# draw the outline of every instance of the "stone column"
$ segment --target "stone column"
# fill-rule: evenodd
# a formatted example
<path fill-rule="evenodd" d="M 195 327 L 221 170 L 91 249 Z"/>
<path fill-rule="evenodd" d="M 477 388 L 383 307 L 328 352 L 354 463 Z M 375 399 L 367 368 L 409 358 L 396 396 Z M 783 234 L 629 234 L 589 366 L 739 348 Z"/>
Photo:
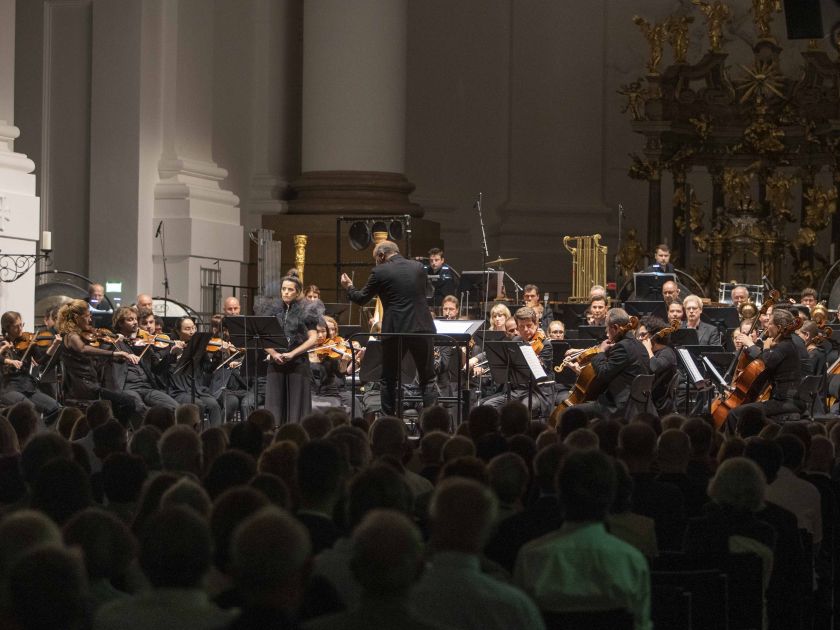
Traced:
<path fill-rule="evenodd" d="M 164 296 L 164 279 L 161 243 L 165 241 L 170 297 L 202 311 L 202 268 L 220 272 L 217 282 L 240 285 L 244 244 L 237 196 L 220 186 L 228 172 L 213 161 L 213 135 L 214 14 L 202 0 L 132 0 L 118 3 L 98 3 L 93 19 L 93 58 L 91 110 L 91 197 L 90 260 L 91 275 L 98 279 L 123 281 L 123 303 L 130 303 L 139 291 Z"/>
<path fill-rule="evenodd" d="M 406 74 L 407 43 L 406 38 L 407 0 L 307 0 L 304 5 L 302 150 L 302 175 L 292 185 L 295 197 L 289 207 L 290 213 L 315 214 L 422 214 L 422 210 L 407 199 L 414 186 L 404 177 L 405 151 Z"/>
<path fill-rule="evenodd" d="M 35 254 L 38 247 L 40 216 L 39 199 L 36 195 L 34 170 L 35 164 L 23 154 L 14 152 L 14 142 L 21 132 L 13 125 L 14 99 L 15 33 L 15 0 L 0 0 L 0 254 Z M 29 329 L 35 323 L 34 308 L 35 266 L 14 282 L 0 282 L 0 311 L 13 310 L 20 312 Z M 5 279 L 10 277 L 6 271 L 0 271 L 0 278 Z M 0 267 L 8 263 L 7 259 L 0 258 Z"/>

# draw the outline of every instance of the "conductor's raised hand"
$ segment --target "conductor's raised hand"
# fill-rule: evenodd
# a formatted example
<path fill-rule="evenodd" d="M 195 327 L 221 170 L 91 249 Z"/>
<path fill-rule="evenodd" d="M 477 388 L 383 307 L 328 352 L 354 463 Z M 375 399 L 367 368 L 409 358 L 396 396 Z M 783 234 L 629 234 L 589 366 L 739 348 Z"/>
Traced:
<path fill-rule="evenodd" d="M 345 289 L 347 289 L 352 286 L 352 279 L 345 273 L 343 273 L 340 279 L 341 286 Z"/>

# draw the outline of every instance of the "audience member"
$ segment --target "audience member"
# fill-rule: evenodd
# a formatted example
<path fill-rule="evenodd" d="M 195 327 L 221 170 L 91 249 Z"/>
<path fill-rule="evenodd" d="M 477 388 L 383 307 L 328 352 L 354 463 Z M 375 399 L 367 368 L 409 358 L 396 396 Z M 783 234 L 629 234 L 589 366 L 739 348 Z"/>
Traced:
<path fill-rule="evenodd" d="M 780 435 L 775 441 L 782 449 L 782 464 L 774 481 L 769 484 L 767 491 L 767 499 L 796 514 L 799 527 L 809 532 L 815 545 L 822 543 L 822 523 L 820 494 L 816 487 L 798 476 L 804 463 L 805 449 L 800 439 L 792 435 Z"/>
<path fill-rule="evenodd" d="M 399 417 L 382 416 L 373 423 L 370 432 L 370 439 L 372 454 L 375 459 L 385 456 L 390 456 L 403 463 L 410 450 L 404 423 Z M 433 486 L 427 479 L 409 470 L 404 470 L 404 478 L 411 488 L 416 500 L 420 497 L 431 493 Z"/>
<path fill-rule="evenodd" d="M 258 459 L 263 449 L 264 433 L 258 425 L 249 421 L 234 424 L 230 432 L 229 448 L 240 450 L 250 455 L 255 459 Z"/>
<path fill-rule="evenodd" d="M 563 411 L 558 423 L 557 430 L 561 441 L 565 441 L 566 437 L 574 431 L 578 429 L 586 428 L 589 421 L 589 417 L 585 411 L 577 407 L 571 407 Z"/>
<path fill-rule="evenodd" d="M 163 471 L 181 475 L 189 473 L 200 479 L 203 468 L 203 461 L 202 444 L 199 436 L 194 429 L 183 424 L 177 424 L 163 433 L 158 444 L 158 448 Z"/>
<path fill-rule="evenodd" d="M 211 505 L 210 497 L 205 489 L 195 481 L 187 477 L 182 477 L 165 491 L 161 496 L 160 505 L 161 510 L 171 507 L 180 506 L 190 508 L 203 518 L 207 518 L 209 516 Z"/>
<path fill-rule="evenodd" d="M 654 520 L 648 517 L 631 512 L 634 483 L 625 464 L 619 460 L 614 460 L 614 464 L 616 475 L 616 494 L 607 519 L 608 531 L 613 535 L 636 548 L 649 559 L 655 558 L 658 554 L 658 547 Z"/>
<path fill-rule="evenodd" d="M 504 437 L 509 438 L 515 435 L 526 434 L 528 430 L 531 419 L 530 414 L 526 405 L 519 401 L 511 400 L 503 405 L 499 410 L 500 426 L 501 433 Z"/>
<path fill-rule="evenodd" d="M 320 413 L 311 413 L 301 420 L 300 425 L 306 432 L 310 440 L 315 440 L 324 438 L 333 427 L 332 421 L 327 415 Z"/>
<path fill-rule="evenodd" d="M 217 457 L 208 471 L 203 481 L 204 486 L 213 501 L 226 490 L 238 486 L 247 484 L 257 471 L 256 462 L 252 456 L 245 452 L 238 450 L 229 450 Z"/>
<path fill-rule="evenodd" d="M 705 489 L 712 476 L 714 467 L 711 450 L 713 439 L 713 431 L 711 426 L 704 420 L 700 418 L 691 418 L 683 424 L 682 429 L 689 437 L 691 448 L 691 454 L 687 468 L 686 473 L 693 482 Z"/>
<path fill-rule="evenodd" d="M 39 472 L 33 487 L 31 501 L 31 507 L 43 512 L 60 526 L 67 522 L 74 514 L 94 504 L 89 477 L 81 467 L 76 462 L 65 459 L 53 459 L 45 464 Z"/>
<path fill-rule="evenodd" d="M 156 426 L 141 426 L 138 430 L 133 433 L 129 441 L 128 448 L 128 452 L 141 458 L 145 463 L 148 471 L 158 471 L 161 469 L 160 456 L 157 445 L 163 433 Z"/>
<path fill-rule="evenodd" d="M 530 477 L 529 470 L 525 462 L 520 456 L 513 453 L 504 453 L 493 458 L 487 466 L 489 484 L 497 499 L 497 520 L 501 521 L 523 510 L 525 495 L 529 487 Z"/>
<path fill-rule="evenodd" d="M 657 465 L 659 472 L 655 480 L 676 486 L 682 493 L 686 511 L 687 517 L 697 517 L 701 515 L 703 507 L 708 501 L 705 487 L 692 480 L 687 474 L 687 470 L 691 451 L 690 439 L 685 432 L 677 429 L 668 429 L 660 435 L 657 444 Z"/>
<path fill-rule="evenodd" d="M 300 494 L 300 502 L 296 515 L 309 532 L 314 554 L 332 546 L 341 533 L 333 519 L 334 511 L 341 495 L 342 487 L 347 470 L 346 460 L 335 445 L 325 440 L 315 440 L 301 447 L 297 461 L 297 477 Z"/>
<path fill-rule="evenodd" d="M 542 612 L 624 609 L 634 616 L 636 630 L 648 630 L 652 627 L 650 615 L 650 577 L 646 558 L 636 549 L 608 533 L 604 524 L 609 508 L 613 504 L 616 490 L 615 468 L 609 457 L 598 451 L 571 452 L 565 459 L 558 476 L 558 493 L 567 519 L 559 531 L 526 544 L 518 555 L 513 581 L 530 594 Z M 649 426 L 633 425 L 645 429 L 655 436 Z"/>
<path fill-rule="evenodd" d="M 443 481 L 434 492 L 430 506 L 430 520 L 431 532 L 429 544 L 432 554 L 428 567 L 411 593 L 415 610 L 427 621 L 444 626 L 469 630 L 506 630 L 512 628 L 530 628 L 539 629 L 544 627 L 540 613 L 528 597 L 518 589 L 484 574 L 481 569 L 480 556 L 497 520 L 496 501 L 489 489 L 474 481 L 456 478 Z M 503 455 L 494 459 L 490 466 L 498 460 L 509 456 Z"/>
<path fill-rule="evenodd" d="M 572 450 L 599 450 L 599 439 L 597 434 L 591 430 L 586 428 L 580 428 L 570 432 L 562 442 Z"/>
<path fill-rule="evenodd" d="M 202 420 L 201 409 L 197 404 L 189 403 L 178 404 L 178 406 L 175 411 L 175 425 L 184 426 L 198 432 Z"/>
<path fill-rule="evenodd" d="M 161 434 L 176 424 L 176 412 L 172 408 L 165 406 L 152 406 L 146 411 L 142 425 L 145 426 L 152 426 L 158 429 Z"/>
<path fill-rule="evenodd" d="M 424 409 L 420 415 L 419 422 L 422 436 L 432 431 L 441 431 L 448 434 L 451 430 L 451 416 L 448 410 L 444 407 L 440 405 L 434 405 Z"/>
<path fill-rule="evenodd" d="M 31 437 L 36 434 L 38 426 L 38 412 L 32 403 L 27 400 L 23 400 L 10 407 L 6 414 L 7 419 L 14 429 L 17 435 L 19 446 L 24 447 Z"/>
<path fill-rule="evenodd" d="M 114 453 L 103 462 L 102 475 L 102 487 L 106 503 L 106 510 L 119 518 L 129 525 L 133 522 L 143 485 L 148 475 L 145 462 L 139 457 L 125 453 Z"/>
<path fill-rule="evenodd" d="M 460 435 L 456 435 L 449 438 L 443 447 L 441 454 L 441 460 L 444 464 L 451 460 L 466 456 L 476 456 L 475 444 L 468 438 Z"/>
<path fill-rule="evenodd" d="M 200 438 L 202 445 L 203 467 L 202 475 L 206 475 L 215 460 L 227 450 L 229 444 L 228 435 L 222 427 L 215 426 L 204 429 L 200 434 Z"/>

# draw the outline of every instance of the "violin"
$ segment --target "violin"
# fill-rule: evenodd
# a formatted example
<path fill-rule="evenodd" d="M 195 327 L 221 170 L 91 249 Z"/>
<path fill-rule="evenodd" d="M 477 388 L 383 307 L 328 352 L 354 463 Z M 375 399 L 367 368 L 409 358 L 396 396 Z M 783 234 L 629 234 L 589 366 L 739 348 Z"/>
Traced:
<path fill-rule="evenodd" d="M 545 333 L 539 328 L 529 343 L 536 354 L 539 355 L 543 350 L 546 337 Z"/>
<path fill-rule="evenodd" d="M 175 343 L 167 334 L 160 334 L 152 335 L 143 329 L 139 329 L 133 345 L 138 346 L 144 346 L 151 345 L 156 348 L 163 349 Z"/>
<path fill-rule="evenodd" d="M 103 328 L 99 328 L 81 332 L 79 337 L 89 345 L 93 347 L 98 347 L 103 343 L 114 346 L 119 341 L 119 337 L 114 335 L 113 331 Z"/>
<path fill-rule="evenodd" d="M 317 347 L 309 350 L 309 352 L 320 358 L 330 358 L 332 359 L 345 358 L 351 353 L 345 341 L 342 337 L 338 336 L 331 339 L 325 339 L 323 343 Z"/>
<path fill-rule="evenodd" d="M 660 340 L 664 338 L 669 336 L 680 329 L 681 325 L 681 320 L 677 319 L 672 319 L 668 327 L 662 329 L 656 333 L 650 338 L 653 340 Z"/>
<path fill-rule="evenodd" d="M 222 338 L 214 337 L 209 340 L 205 349 L 206 352 L 213 353 L 225 349 L 235 353 L 243 352 L 243 350 L 238 349 Z"/>

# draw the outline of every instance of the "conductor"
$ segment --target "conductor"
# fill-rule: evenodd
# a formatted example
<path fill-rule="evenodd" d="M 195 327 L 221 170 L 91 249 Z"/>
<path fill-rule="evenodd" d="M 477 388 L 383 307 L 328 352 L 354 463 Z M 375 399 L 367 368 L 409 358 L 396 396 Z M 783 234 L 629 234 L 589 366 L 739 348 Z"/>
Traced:
<path fill-rule="evenodd" d="M 435 326 L 426 302 L 426 291 L 427 275 L 422 264 L 416 261 L 408 260 L 401 256 L 397 245 L 390 241 L 384 241 L 374 246 L 373 255 L 376 264 L 363 288 L 359 290 L 354 287 L 349 276 L 342 274 L 341 284 L 347 291 L 349 299 L 360 306 L 377 296 L 381 299 L 383 309 L 382 332 L 384 336 L 382 342 L 383 355 L 381 405 L 383 414 L 392 415 L 396 414 L 396 385 L 402 357 L 406 351 L 411 353 L 418 371 L 418 379 L 425 407 L 435 404 L 437 397 L 434 379 L 434 363 L 433 358 Z M 389 333 L 427 333 L 429 336 L 390 336 Z"/>

